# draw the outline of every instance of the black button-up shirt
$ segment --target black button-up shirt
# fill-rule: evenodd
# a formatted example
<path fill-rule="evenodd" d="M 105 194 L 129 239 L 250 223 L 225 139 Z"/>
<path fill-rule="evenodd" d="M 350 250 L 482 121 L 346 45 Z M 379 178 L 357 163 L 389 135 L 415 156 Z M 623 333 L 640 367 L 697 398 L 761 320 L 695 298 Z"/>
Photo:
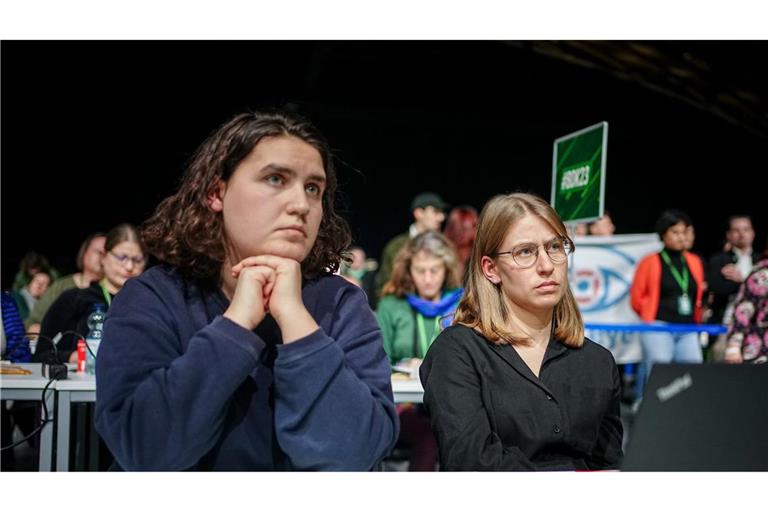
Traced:
<path fill-rule="evenodd" d="M 424 402 L 439 444 L 441 469 L 477 471 L 607 469 L 617 468 L 620 461 L 623 430 L 620 419 L 621 384 L 617 367 L 609 351 L 586 338 L 581 348 L 570 348 L 552 338 L 549 343 L 537 378 L 511 345 L 495 345 L 473 330 L 460 325 L 448 328 L 434 341 L 419 371 L 425 389 Z"/>

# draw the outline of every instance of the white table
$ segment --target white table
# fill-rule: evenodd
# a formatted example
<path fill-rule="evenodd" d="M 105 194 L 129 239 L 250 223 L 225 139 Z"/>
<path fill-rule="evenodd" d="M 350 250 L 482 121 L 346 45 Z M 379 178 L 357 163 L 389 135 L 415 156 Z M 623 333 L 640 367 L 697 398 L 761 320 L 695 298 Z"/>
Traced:
<path fill-rule="evenodd" d="M 71 408 L 71 403 L 96 402 L 96 386 L 95 375 L 70 371 L 67 379 L 54 382 L 49 386 L 45 399 L 51 424 L 45 425 L 41 431 L 39 467 L 41 471 L 67 471 L 69 467 Z M 0 397 L 4 400 L 29 400 L 40 401 L 42 397 L 42 390 L 49 381 L 42 377 L 41 363 L 29 363 L 16 365 L 32 371 L 32 375 L 0 375 Z M 423 399 L 423 389 L 418 379 L 406 380 L 392 379 L 392 386 L 395 403 L 421 403 Z M 53 460 L 53 441 L 54 431 L 56 435 L 56 461 Z M 54 394 L 58 396 L 58 401 L 54 401 Z"/>
<path fill-rule="evenodd" d="M 402 380 L 398 379 L 392 379 L 392 386 L 395 403 L 404 403 L 408 402 L 413 403 L 423 403 L 423 388 L 419 379 Z"/>
<path fill-rule="evenodd" d="M 42 365 L 38 363 L 15 364 L 15 365 L 31 371 L 31 375 L 0 375 L 0 400 L 21 400 L 42 401 L 42 391 L 49 381 L 42 376 Z M 54 423 L 57 419 L 56 414 L 54 398 L 57 383 L 53 382 L 46 391 L 45 402 L 49 419 L 54 421 L 44 425 L 40 433 L 39 471 L 52 471 Z"/>
<path fill-rule="evenodd" d="M 71 403 L 88 402 L 96 402 L 96 386 L 95 375 L 70 371 L 66 380 L 57 381 L 56 386 L 58 398 L 58 407 L 56 423 L 57 445 L 55 471 L 68 471 L 69 467 L 70 441 Z"/>

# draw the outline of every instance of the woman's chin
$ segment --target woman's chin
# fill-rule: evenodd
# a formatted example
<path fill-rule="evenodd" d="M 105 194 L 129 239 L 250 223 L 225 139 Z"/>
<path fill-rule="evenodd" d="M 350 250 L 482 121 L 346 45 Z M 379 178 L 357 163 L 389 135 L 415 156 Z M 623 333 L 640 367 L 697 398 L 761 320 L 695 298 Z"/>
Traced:
<path fill-rule="evenodd" d="M 120 276 L 115 276 L 111 278 L 106 278 L 110 285 L 115 288 L 119 290 L 123 287 L 128 278 Z"/>
<path fill-rule="evenodd" d="M 279 257 L 294 260 L 300 263 L 305 260 L 309 252 L 302 245 L 285 243 L 276 243 L 255 249 L 243 257 L 266 255 Z"/>

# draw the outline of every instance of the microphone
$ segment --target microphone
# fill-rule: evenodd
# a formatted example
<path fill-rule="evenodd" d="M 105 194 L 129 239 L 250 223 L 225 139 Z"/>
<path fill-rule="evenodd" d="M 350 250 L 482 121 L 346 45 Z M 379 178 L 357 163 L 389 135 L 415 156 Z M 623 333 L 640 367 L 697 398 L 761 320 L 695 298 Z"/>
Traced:
<path fill-rule="evenodd" d="M 59 356 L 58 352 L 57 347 L 58 342 L 63 338 L 63 335 L 61 331 L 60 331 L 51 339 L 55 357 L 57 363 L 62 363 Z"/>
<path fill-rule="evenodd" d="M 65 380 L 67 377 L 67 366 L 61 362 L 57 348 L 57 344 L 62 339 L 63 335 L 60 331 L 52 339 L 47 336 L 36 333 L 38 337 L 46 338 L 51 341 L 54 353 L 54 357 L 53 362 L 49 361 L 42 363 L 42 373 L 45 378 L 52 380 Z"/>

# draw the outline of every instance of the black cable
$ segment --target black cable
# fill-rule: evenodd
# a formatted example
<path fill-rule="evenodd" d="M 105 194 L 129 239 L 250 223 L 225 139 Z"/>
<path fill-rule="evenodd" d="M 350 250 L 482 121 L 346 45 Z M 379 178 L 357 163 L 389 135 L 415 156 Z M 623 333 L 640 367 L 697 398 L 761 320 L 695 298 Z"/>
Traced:
<path fill-rule="evenodd" d="M 51 342 L 53 348 L 57 363 L 61 364 L 58 353 L 56 343 L 51 337 L 35 332 L 25 332 L 24 334 L 27 338 L 29 343 L 29 337 L 34 336 L 46 339 Z"/>
<path fill-rule="evenodd" d="M 22 439 L 10 445 L 0 448 L 0 451 L 3 451 L 14 448 L 26 442 L 40 432 L 46 424 L 53 421 L 49 418 L 45 395 L 49 387 L 56 379 L 50 379 L 43 389 L 42 392 L 42 396 L 41 400 L 44 413 L 44 417 L 41 421 L 41 424 L 32 431 L 32 432 Z"/>
<path fill-rule="evenodd" d="M 51 342 L 53 347 L 53 351 L 55 356 L 55 361 L 59 364 L 65 364 L 65 362 L 61 361 L 57 348 L 57 344 L 51 337 L 37 333 L 31 332 L 24 333 L 27 337 L 32 336 L 36 336 L 44 338 Z M 67 330 L 65 331 L 61 331 L 57 335 L 61 335 L 62 340 L 65 335 L 73 335 L 80 339 L 86 339 L 83 335 L 76 331 L 72 330 Z M 86 342 L 86 347 L 93 357 L 95 357 L 95 355 Z"/>
<path fill-rule="evenodd" d="M 77 338 L 82 339 L 86 342 L 85 344 L 87 351 L 91 353 L 91 354 L 94 358 L 96 357 L 92 350 L 91 350 L 86 340 L 86 336 L 84 336 L 81 334 L 73 330 L 69 330 L 61 332 L 63 338 L 64 335 L 72 334 L 75 335 Z"/>
<path fill-rule="evenodd" d="M 45 396 L 46 392 L 50 386 L 56 379 L 50 379 L 44 387 L 42 391 L 41 400 L 44 416 L 41 420 L 41 424 L 37 427 L 29 434 L 22 439 L 8 446 L 0 448 L 0 451 L 3 451 L 14 448 L 26 442 L 40 432 L 44 428 L 46 424 L 52 421 L 49 417 Z M 44 338 L 51 342 L 53 347 L 56 361 L 60 364 L 63 364 L 60 359 L 57 348 L 57 344 L 53 339 L 48 336 L 37 333 L 28 332 L 24 335 L 28 337 L 32 335 Z M 79 338 L 84 338 L 78 332 L 70 330 L 59 333 L 63 336 L 69 334 L 73 334 Z"/>

